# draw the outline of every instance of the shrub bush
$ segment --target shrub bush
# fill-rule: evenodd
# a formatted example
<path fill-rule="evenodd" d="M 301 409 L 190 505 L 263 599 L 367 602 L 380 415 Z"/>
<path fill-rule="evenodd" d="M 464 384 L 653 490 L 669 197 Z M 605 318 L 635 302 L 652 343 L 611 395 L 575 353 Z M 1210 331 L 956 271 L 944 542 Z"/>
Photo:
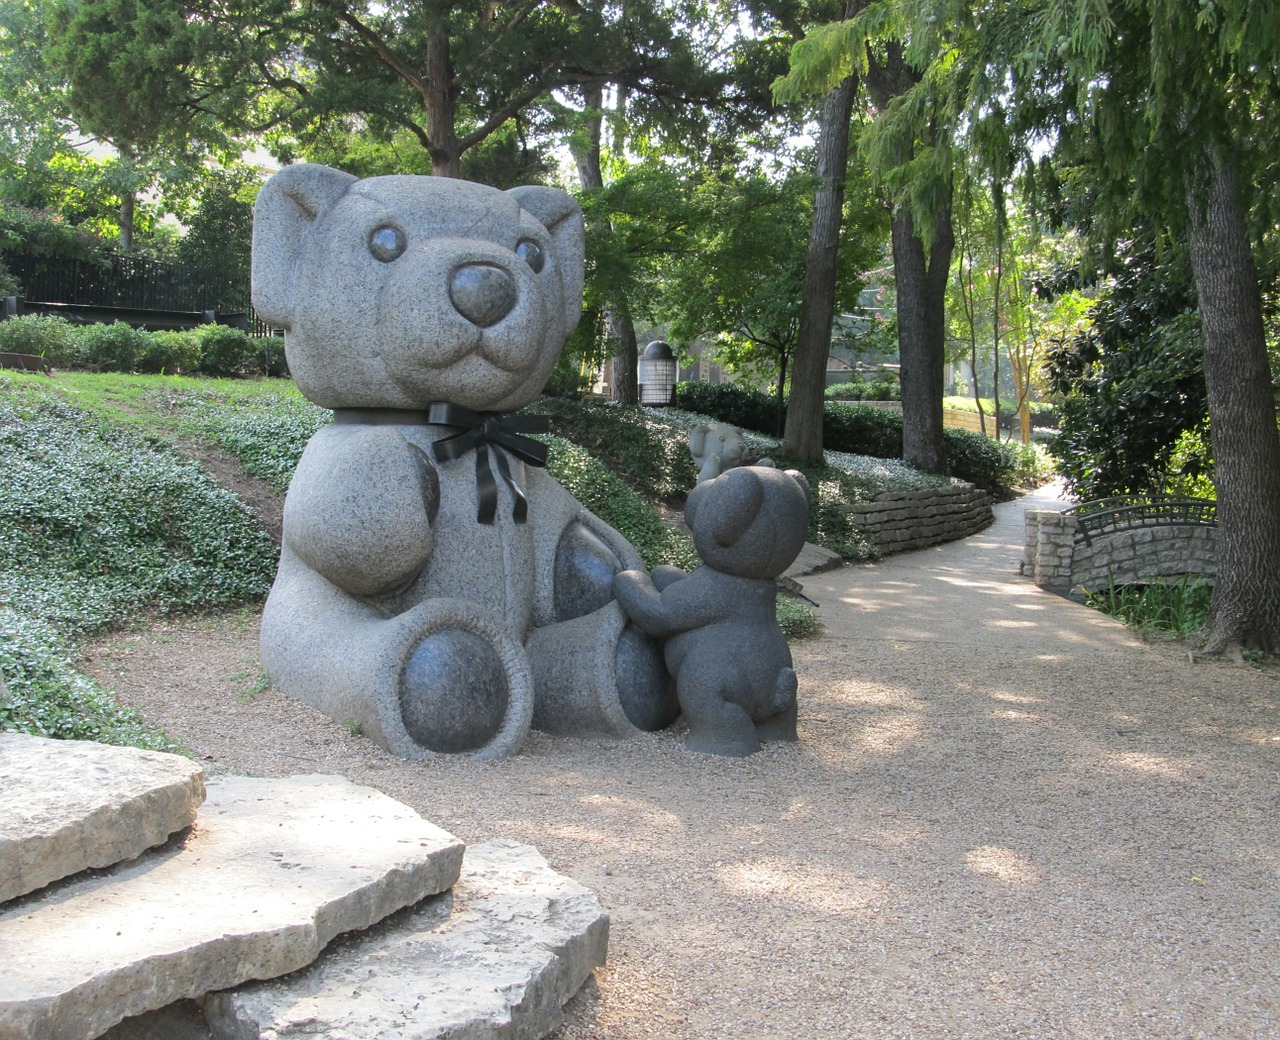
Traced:
<path fill-rule="evenodd" d="M 996 491 L 1004 490 L 1011 486 L 1018 466 L 1017 454 L 1012 445 L 972 431 L 948 428 L 942 431 L 946 453 L 952 474 L 986 489 Z"/>
<path fill-rule="evenodd" d="M 1028 470 L 1036 470 L 1038 457 L 1017 446 L 998 442 L 967 431 L 948 429 L 943 432 L 950 475 L 973 483 L 998 495 L 1006 494 Z M 887 459 L 901 459 L 903 451 L 903 416 L 893 410 L 828 402 L 825 407 L 824 428 L 824 449 L 835 452 Z M 772 407 L 772 398 L 728 384 L 682 383 L 677 385 L 677 402 L 679 406 L 749 430 L 760 430 L 763 402 Z"/>
<path fill-rule="evenodd" d="M 822 630 L 821 621 L 811 609 L 797 600 L 785 595 L 779 595 L 776 604 L 776 615 L 779 626 L 788 640 L 796 641 L 816 637 Z"/>
<path fill-rule="evenodd" d="M 265 336 L 251 339 L 256 349 L 260 352 L 266 376 L 274 378 L 289 378 L 284 338 L 280 336 Z"/>
<path fill-rule="evenodd" d="M 563 438 L 549 435 L 543 438 L 549 446 L 548 472 L 584 505 L 629 540 L 637 549 L 649 570 L 664 563 L 690 570 L 699 563 L 691 538 L 664 522 L 655 510 L 638 492 L 634 491 L 585 448 Z"/>
<path fill-rule="evenodd" d="M 260 342 L 253 340 L 240 330 L 229 326 L 212 324 L 200 326 L 193 331 L 200 342 L 201 359 L 200 364 L 202 372 L 207 375 L 237 377 L 261 373 L 264 368 L 263 356 Z"/>
<path fill-rule="evenodd" d="M 892 379 L 882 379 L 870 380 L 856 379 L 849 382 L 829 386 L 825 391 L 826 400 L 897 401 L 901 400 L 901 387 L 899 381 Z"/>
<path fill-rule="evenodd" d="M 903 453 L 903 420 L 901 412 L 864 406 L 830 403 L 826 405 L 823 428 L 824 447 L 834 451 L 884 458 L 901 458 Z"/>
<path fill-rule="evenodd" d="M 552 422 L 552 432 L 573 441 L 601 460 L 633 489 L 648 497 L 669 501 L 683 497 L 695 485 L 697 477 L 685 431 L 662 421 L 658 410 L 632 408 L 609 404 L 543 397 L 530 405 L 530 411 L 550 415 Z"/>
<path fill-rule="evenodd" d="M 714 383 L 698 381 L 677 383 L 674 402 L 679 408 L 713 418 L 719 422 L 770 435 L 777 435 L 781 433 L 778 423 L 777 397 L 729 383 Z"/>
<path fill-rule="evenodd" d="M 75 327 L 63 318 L 55 316 L 27 315 L 0 322 L 0 352 L 27 354 L 42 357 L 55 367 L 73 367 L 79 363 L 79 349 Z"/>
<path fill-rule="evenodd" d="M 123 322 L 117 321 L 110 324 L 93 324 L 79 328 L 76 333 L 79 348 L 78 355 L 81 366 L 104 371 L 128 373 L 134 371 L 150 344 L 150 338 L 148 334 Z"/>
<path fill-rule="evenodd" d="M 201 348 L 199 339 L 192 331 L 162 331 L 149 334 L 137 364 L 138 371 L 143 373 L 186 374 L 195 372 L 200 368 Z"/>

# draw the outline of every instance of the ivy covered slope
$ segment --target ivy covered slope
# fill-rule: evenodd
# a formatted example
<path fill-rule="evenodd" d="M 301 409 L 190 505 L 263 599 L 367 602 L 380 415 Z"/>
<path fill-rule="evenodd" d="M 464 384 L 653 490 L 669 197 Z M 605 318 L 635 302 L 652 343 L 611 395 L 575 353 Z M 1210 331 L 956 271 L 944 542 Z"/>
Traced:
<path fill-rule="evenodd" d="M 168 743 L 161 734 L 147 732 L 133 715 L 76 672 L 72 662 L 77 641 L 88 634 L 121 625 L 138 614 L 223 606 L 260 599 L 269 587 L 275 568 L 275 549 L 246 506 L 169 447 L 67 403 L 67 395 L 32 378 L 0 375 L 0 670 L 8 690 L 0 707 L 0 728 L 46 735 L 163 747 Z"/>
<path fill-rule="evenodd" d="M 306 442 L 329 418 L 328 412 L 308 404 L 286 380 L 253 381 L 83 373 L 42 376 L 0 372 L 0 671 L 8 690 L 0 704 L 0 729 L 159 747 L 169 744 L 74 669 L 77 644 L 88 635 L 128 624 L 140 616 L 261 602 L 273 579 L 277 552 L 248 509 L 173 446 L 198 440 L 236 456 L 246 470 L 283 493 Z M 677 410 L 641 410 L 544 398 L 530 408 L 552 416 L 549 469 L 573 494 L 634 542 L 650 569 L 665 562 L 690 569 L 698 563 L 690 538 L 659 510 L 678 511 L 696 476 L 687 446 L 688 429 L 707 417 Z M 855 560 L 874 552 L 853 530 L 840 506 L 891 488 L 928 486 L 946 479 L 923 475 L 897 462 L 829 453 L 829 464 L 806 470 L 817 496 L 810 537 Z M 791 637 L 814 633 L 817 618 L 802 605 L 781 596 L 778 617 Z M 756 456 L 776 453 L 776 442 L 749 434 Z"/>

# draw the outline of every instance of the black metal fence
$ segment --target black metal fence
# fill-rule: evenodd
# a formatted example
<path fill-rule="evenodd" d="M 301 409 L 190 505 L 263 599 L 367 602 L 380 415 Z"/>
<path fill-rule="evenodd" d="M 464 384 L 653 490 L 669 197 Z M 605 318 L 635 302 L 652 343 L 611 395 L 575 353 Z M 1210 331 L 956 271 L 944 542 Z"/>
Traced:
<path fill-rule="evenodd" d="M 4 263 L 22 286 L 25 299 L 30 302 L 145 310 L 195 312 L 249 313 L 248 286 L 234 286 L 222 281 L 211 280 L 181 264 L 111 253 L 98 260 L 35 257 L 28 254 L 15 253 L 3 255 Z"/>
<path fill-rule="evenodd" d="M 1079 517 L 1075 540 L 1090 545 L 1094 537 L 1127 529 L 1164 526 L 1217 526 L 1216 501 L 1207 499 L 1190 499 L 1167 496 L 1116 496 L 1084 503 L 1063 512 Z"/>

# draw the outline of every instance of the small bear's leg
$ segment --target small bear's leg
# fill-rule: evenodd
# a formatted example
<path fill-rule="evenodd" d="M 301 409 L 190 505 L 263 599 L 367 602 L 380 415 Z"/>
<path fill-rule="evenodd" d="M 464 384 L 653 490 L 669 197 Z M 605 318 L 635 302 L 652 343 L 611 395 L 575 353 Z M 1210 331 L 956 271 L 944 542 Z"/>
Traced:
<path fill-rule="evenodd" d="M 761 741 L 794 741 L 798 740 L 797 729 L 797 678 L 793 668 L 783 668 L 779 673 L 777 685 L 777 702 L 782 705 L 779 711 L 758 722 L 756 728 Z"/>
<path fill-rule="evenodd" d="M 725 699 L 726 691 L 716 685 L 681 682 L 678 676 L 677 687 L 681 706 L 690 731 L 685 743 L 686 748 L 691 751 L 734 757 L 745 757 L 761 749 L 755 725 L 747 711 L 737 704 Z"/>
<path fill-rule="evenodd" d="M 612 602 L 588 615 L 534 629 L 524 645 L 532 668 L 535 695 L 533 726 L 546 732 L 570 735 L 634 736 L 640 730 L 659 729 L 673 722 L 679 710 L 657 643 L 628 622 L 618 603 Z"/>

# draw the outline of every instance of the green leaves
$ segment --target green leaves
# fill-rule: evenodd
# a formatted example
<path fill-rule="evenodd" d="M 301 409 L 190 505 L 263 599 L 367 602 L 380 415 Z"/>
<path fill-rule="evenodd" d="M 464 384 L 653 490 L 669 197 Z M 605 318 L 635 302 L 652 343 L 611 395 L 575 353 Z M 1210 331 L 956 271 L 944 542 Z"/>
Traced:
<path fill-rule="evenodd" d="M 1191 454 L 1175 465 L 1175 450 L 1184 431 L 1202 435 L 1208 414 L 1203 372 L 1204 352 L 1186 258 L 1177 253 L 1158 259 L 1154 250 L 1133 245 L 1107 294 L 1093 308 L 1093 328 L 1053 347 L 1047 365 L 1054 389 L 1064 395 L 1060 434 L 1054 446 L 1061 471 L 1073 493 L 1084 500 L 1118 494 L 1162 492 L 1181 477 L 1181 469 L 1200 465 Z"/>
<path fill-rule="evenodd" d="M 868 36 L 864 28 L 852 21 L 841 21 L 817 26 L 791 48 L 789 73 L 773 81 L 772 92 L 777 102 L 793 102 L 821 96 L 833 89 L 849 75 L 866 72 L 866 47 Z"/>
<path fill-rule="evenodd" d="M 156 750 L 175 751 L 179 748 L 163 734 L 147 728 L 135 711 L 121 706 L 89 679 L 76 670 L 73 652 L 65 637 L 47 622 L 0 605 L 0 674 L 4 677 L 9 696 L 0 695 L 0 729 L 59 739 L 93 740 L 110 744 L 131 745 Z"/>

